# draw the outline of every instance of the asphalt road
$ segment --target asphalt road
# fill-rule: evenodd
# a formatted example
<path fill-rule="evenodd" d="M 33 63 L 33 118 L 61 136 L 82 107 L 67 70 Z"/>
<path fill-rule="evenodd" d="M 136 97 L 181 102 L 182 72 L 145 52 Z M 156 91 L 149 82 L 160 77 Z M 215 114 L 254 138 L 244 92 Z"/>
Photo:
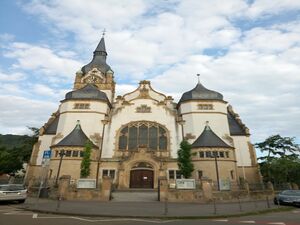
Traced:
<path fill-rule="evenodd" d="M 292 211 L 276 213 L 271 213 L 262 215 L 258 215 L 234 218 L 195 220 L 169 220 L 147 219 L 137 219 L 115 218 L 95 218 L 67 216 L 46 214 L 37 214 L 37 213 L 19 210 L 14 207 L 17 205 L 0 204 L 0 225 L 73 225 L 87 225 L 91 224 L 100 225 L 140 225 L 159 224 L 182 225 L 212 225 L 245 224 L 270 224 L 277 225 L 300 225 L 300 209 L 296 208 Z"/>

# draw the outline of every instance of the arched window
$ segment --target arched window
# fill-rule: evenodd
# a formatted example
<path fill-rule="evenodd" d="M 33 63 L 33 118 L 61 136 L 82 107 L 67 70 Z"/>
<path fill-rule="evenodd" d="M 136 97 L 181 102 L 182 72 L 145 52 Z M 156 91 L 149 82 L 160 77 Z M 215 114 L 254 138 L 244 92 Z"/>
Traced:
<path fill-rule="evenodd" d="M 135 150 L 139 148 L 146 148 L 150 150 L 167 150 L 168 146 L 167 130 L 159 124 L 151 122 L 146 122 L 134 122 L 122 128 L 119 134 L 119 150 Z"/>

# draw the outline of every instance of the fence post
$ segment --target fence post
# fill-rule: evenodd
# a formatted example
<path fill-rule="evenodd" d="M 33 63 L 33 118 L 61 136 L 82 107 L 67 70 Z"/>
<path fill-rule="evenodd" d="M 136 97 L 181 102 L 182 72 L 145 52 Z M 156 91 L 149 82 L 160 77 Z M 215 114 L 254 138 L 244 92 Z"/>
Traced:
<path fill-rule="evenodd" d="M 241 202 L 239 197 L 237 197 L 238 199 L 239 209 L 241 213 L 242 211 L 242 207 Z"/>
<path fill-rule="evenodd" d="M 270 204 L 268 195 L 266 196 L 267 208 L 270 208 Z"/>
<path fill-rule="evenodd" d="M 215 198 L 213 198 L 213 202 L 214 212 L 215 216 L 217 214 L 217 210 Z"/>

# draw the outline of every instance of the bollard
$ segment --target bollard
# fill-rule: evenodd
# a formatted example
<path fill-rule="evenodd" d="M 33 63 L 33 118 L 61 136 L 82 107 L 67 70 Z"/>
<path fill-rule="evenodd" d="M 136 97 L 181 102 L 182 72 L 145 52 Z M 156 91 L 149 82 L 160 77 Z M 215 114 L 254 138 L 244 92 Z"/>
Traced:
<path fill-rule="evenodd" d="M 267 195 L 266 198 L 267 208 L 271 208 L 270 207 L 269 197 Z"/>
<path fill-rule="evenodd" d="M 164 205 L 164 215 L 167 215 L 168 213 L 168 198 L 166 194 Z"/>
<path fill-rule="evenodd" d="M 253 202 L 254 204 L 254 209 L 258 211 L 259 211 L 259 210 L 257 206 L 256 200 L 255 198 Z"/>
<path fill-rule="evenodd" d="M 62 197 L 62 195 L 60 194 L 57 199 L 57 204 L 56 211 L 59 211 L 61 203 Z"/>
<path fill-rule="evenodd" d="M 238 196 L 238 200 L 239 208 L 240 212 L 242 212 L 242 207 L 241 202 L 239 197 Z"/>
<path fill-rule="evenodd" d="M 215 198 L 213 198 L 213 201 L 214 211 L 215 216 L 217 213 L 216 203 Z"/>

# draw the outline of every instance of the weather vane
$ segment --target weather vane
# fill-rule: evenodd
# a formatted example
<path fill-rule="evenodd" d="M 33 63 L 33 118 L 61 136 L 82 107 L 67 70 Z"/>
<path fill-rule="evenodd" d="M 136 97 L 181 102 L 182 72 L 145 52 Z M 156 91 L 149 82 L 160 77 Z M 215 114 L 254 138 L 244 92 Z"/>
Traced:
<path fill-rule="evenodd" d="M 104 37 L 106 32 L 106 31 L 105 27 L 102 32 L 102 37 Z"/>

